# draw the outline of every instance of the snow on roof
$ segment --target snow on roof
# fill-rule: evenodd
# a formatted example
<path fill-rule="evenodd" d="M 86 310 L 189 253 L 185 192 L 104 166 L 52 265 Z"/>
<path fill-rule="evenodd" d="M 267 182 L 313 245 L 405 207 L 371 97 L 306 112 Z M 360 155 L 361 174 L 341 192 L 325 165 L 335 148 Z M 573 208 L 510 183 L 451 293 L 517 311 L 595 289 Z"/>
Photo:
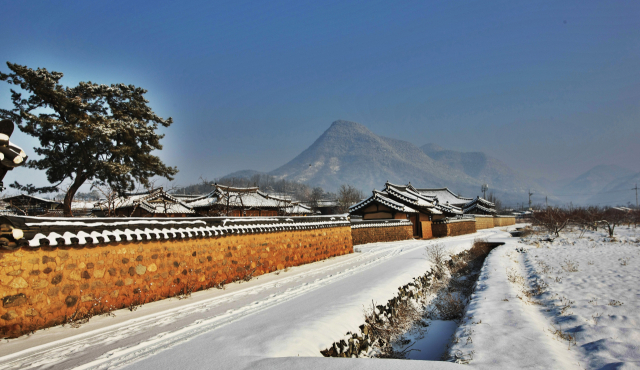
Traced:
<path fill-rule="evenodd" d="M 432 208 L 435 206 L 433 198 L 424 196 L 421 194 L 410 184 L 402 186 L 403 185 L 397 185 L 386 182 L 385 185 L 385 191 L 392 195 L 397 197 L 404 201 L 408 202 L 415 206 L 421 207 Z"/>
<path fill-rule="evenodd" d="M 351 220 L 351 229 L 368 228 L 392 227 L 407 226 L 411 226 L 412 224 L 410 220 L 404 219 L 378 219 L 374 220 Z"/>
<path fill-rule="evenodd" d="M 477 209 L 486 213 L 493 214 L 498 213 L 495 209 L 482 206 L 480 203 L 475 202 L 462 210 L 464 213 L 468 213 L 476 209 Z"/>
<path fill-rule="evenodd" d="M 305 205 L 301 204 L 297 202 L 293 202 L 288 208 L 287 206 L 286 212 L 289 214 L 314 214 L 313 210 L 309 207 Z"/>
<path fill-rule="evenodd" d="M 71 209 L 73 210 L 86 209 L 92 209 L 96 208 L 96 202 L 92 201 L 73 201 L 71 205 Z"/>
<path fill-rule="evenodd" d="M 291 202 L 290 200 L 274 196 L 261 192 L 257 187 L 245 188 L 230 187 L 219 185 L 215 185 L 216 189 L 204 196 L 186 201 L 189 206 L 193 208 L 205 207 L 209 207 L 217 204 L 226 206 L 228 201 L 230 207 L 255 208 L 282 208 L 288 206 Z"/>
<path fill-rule="evenodd" d="M 462 197 L 454 193 L 446 187 L 444 188 L 424 188 L 416 189 L 421 195 L 436 197 L 439 204 L 444 204 L 448 203 L 452 205 L 462 205 L 472 200 L 472 198 L 468 198 Z"/>
<path fill-rule="evenodd" d="M 477 208 L 478 209 L 488 213 L 496 213 L 495 206 L 495 204 L 484 199 L 478 196 L 473 201 L 469 202 L 462 207 L 465 214 Z"/>
<path fill-rule="evenodd" d="M 228 234 L 240 234 L 263 233 L 273 231 L 315 229 L 350 225 L 346 215 L 334 215 L 332 216 L 286 217 L 253 218 L 239 217 L 235 218 L 225 217 L 207 217 L 182 219 L 116 218 L 65 218 L 8 216 L 4 217 L 14 226 L 29 232 L 24 235 L 33 235 L 20 241 L 31 247 L 83 244 L 99 244 L 113 242 L 174 239 L 200 237 L 213 237 Z"/>
<path fill-rule="evenodd" d="M 22 194 L 18 195 L 7 197 L 0 200 L 7 202 L 15 199 L 18 200 L 18 199 L 23 197 L 30 198 L 43 202 L 59 204 L 63 204 L 61 202 L 49 199 L 47 199 L 31 195 L 25 194 Z"/>
<path fill-rule="evenodd" d="M 363 208 L 372 203 L 377 202 L 381 203 L 390 208 L 400 212 L 411 213 L 417 213 L 417 211 L 401 203 L 397 202 L 393 200 L 388 197 L 388 193 L 374 190 L 372 196 L 350 207 L 349 208 L 350 212 L 353 212 Z"/>
<path fill-rule="evenodd" d="M 131 207 L 139 207 L 150 213 L 159 214 L 191 214 L 196 213 L 189 206 L 162 190 L 162 187 L 148 192 L 129 194 L 126 195 L 114 203 L 118 205 L 115 209 L 119 209 Z"/>

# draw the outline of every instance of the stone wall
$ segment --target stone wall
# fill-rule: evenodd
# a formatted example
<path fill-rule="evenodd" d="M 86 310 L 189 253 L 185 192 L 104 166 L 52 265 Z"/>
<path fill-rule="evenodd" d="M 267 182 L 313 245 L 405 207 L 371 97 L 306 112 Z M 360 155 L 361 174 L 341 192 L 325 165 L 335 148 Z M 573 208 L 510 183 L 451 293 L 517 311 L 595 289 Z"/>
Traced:
<path fill-rule="evenodd" d="M 495 227 L 494 226 L 494 217 L 492 216 L 474 215 L 474 217 L 476 221 L 476 230 L 486 229 Z"/>
<path fill-rule="evenodd" d="M 351 230 L 353 245 L 357 245 L 378 242 L 384 242 L 406 240 L 413 239 L 413 228 L 411 224 L 407 225 L 390 227 L 370 227 L 354 228 Z"/>
<path fill-rule="evenodd" d="M 476 221 L 473 219 L 465 219 L 463 220 L 452 220 L 436 222 L 432 223 L 432 228 L 434 237 L 441 237 L 462 235 L 476 233 Z"/>
<path fill-rule="evenodd" d="M 243 279 L 292 266 L 299 265 L 353 252 L 350 226 L 346 224 L 342 226 L 252 233 L 228 233 L 218 236 L 163 240 L 129 241 L 68 246 L 23 247 L 12 251 L 0 248 L 0 337 L 14 337 L 35 330 L 63 323 L 73 317 L 98 313 L 144 303 Z"/>

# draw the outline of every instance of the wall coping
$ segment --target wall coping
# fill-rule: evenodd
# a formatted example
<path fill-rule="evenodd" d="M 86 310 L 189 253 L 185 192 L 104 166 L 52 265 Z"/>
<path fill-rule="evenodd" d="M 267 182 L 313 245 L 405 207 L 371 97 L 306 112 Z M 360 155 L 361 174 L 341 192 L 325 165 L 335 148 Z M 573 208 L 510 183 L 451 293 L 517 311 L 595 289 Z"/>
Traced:
<path fill-rule="evenodd" d="M 335 227 L 345 227 L 350 225 L 347 214 L 339 215 L 300 217 L 202 217 L 166 218 L 55 218 L 20 216 L 1 216 L 0 223 L 4 226 L 0 241 L 0 246 L 6 249 L 12 250 L 22 247 L 61 246 L 106 244 L 113 242 L 135 242 L 149 240 L 165 240 L 222 236 L 228 234 L 248 234 L 295 230 L 305 230 Z"/>
<path fill-rule="evenodd" d="M 445 224 L 463 222 L 475 222 L 477 221 L 473 218 L 466 218 L 462 219 L 458 218 L 444 218 L 446 219 L 442 219 L 434 221 L 433 220 L 433 224 Z"/>
<path fill-rule="evenodd" d="M 398 219 L 390 219 L 368 220 L 355 220 L 351 219 L 351 229 L 367 228 L 390 227 L 413 226 L 412 222 L 408 220 Z"/>

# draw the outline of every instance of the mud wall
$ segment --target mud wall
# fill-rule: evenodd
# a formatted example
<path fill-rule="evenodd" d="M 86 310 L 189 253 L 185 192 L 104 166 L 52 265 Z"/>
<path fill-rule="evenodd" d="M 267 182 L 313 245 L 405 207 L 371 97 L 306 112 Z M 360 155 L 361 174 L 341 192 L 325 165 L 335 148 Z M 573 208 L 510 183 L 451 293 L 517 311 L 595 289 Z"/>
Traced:
<path fill-rule="evenodd" d="M 494 227 L 499 227 L 506 226 L 515 225 L 515 216 L 497 216 L 495 217 L 494 218 Z"/>
<path fill-rule="evenodd" d="M 476 215 L 474 216 L 476 223 L 476 230 L 486 229 L 495 227 L 494 226 L 494 217 L 492 216 L 486 216 Z"/>
<path fill-rule="evenodd" d="M 421 221 L 422 233 L 422 239 L 430 239 L 434 237 L 432 227 L 432 222 L 430 221 Z"/>
<path fill-rule="evenodd" d="M 369 227 L 355 228 L 351 229 L 353 245 L 357 245 L 378 242 L 398 241 L 403 240 L 413 239 L 413 228 L 411 224 L 407 225 L 390 227 Z"/>
<path fill-rule="evenodd" d="M 190 291 L 195 291 L 265 273 L 353 252 L 351 228 L 346 226 L 307 230 L 298 230 L 184 239 L 113 242 L 106 244 L 31 248 L 25 247 L 11 251 L 0 249 L 0 337 L 13 337 L 39 329 L 63 323 L 71 318 L 90 313 L 98 313 L 170 297 Z M 411 234 L 411 226 L 402 232 L 390 230 L 368 230 L 362 234 L 378 235 L 380 231 L 388 238 L 399 238 L 406 233 Z"/>
<path fill-rule="evenodd" d="M 432 224 L 432 228 L 434 237 L 441 237 L 462 235 L 476 233 L 476 221 L 473 219 L 469 219 L 467 220 L 455 220 L 444 222 L 437 222 Z"/>

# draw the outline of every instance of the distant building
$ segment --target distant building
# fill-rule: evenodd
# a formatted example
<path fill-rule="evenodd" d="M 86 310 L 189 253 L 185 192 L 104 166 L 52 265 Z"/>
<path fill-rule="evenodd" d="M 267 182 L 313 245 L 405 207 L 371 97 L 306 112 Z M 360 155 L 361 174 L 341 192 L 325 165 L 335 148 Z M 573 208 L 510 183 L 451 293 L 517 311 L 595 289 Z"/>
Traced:
<path fill-rule="evenodd" d="M 195 215 L 195 211 L 189 206 L 180 200 L 165 192 L 161 187 L 147 192 L 126 194 L 121 198 L 112 203 L 114 208 L 114 215 L 121 217 L 183 217 Z"/>
<path fill-rule="evenodd" d="M 498 213 L 495 209 L 495 204 L 484 199 L 478 196 L 474 199 L 468 203 L 463 206 L 463 210 L 464 214 L 490 215 L 495 215 Z"/>
<path fill-rule="evenodd" d="M 413 232 L 415 237 L 430 237 L 430 230 L 423 232 L 423 223 L 427 222 L 443 217 L 443 212 L 439 210 L 434 199 L 420 194 L 411 184 L 405 185 L 397 185 L 387 182 L 383 191 L 374 190 L 370 197 L 350 207 L 348 212 L 353 216 L 360 216 L 363 220 L 380 219 L 407 219 L 411 221 L 413 225 Z"/>
<path fill-rule="evenodd" d="M 201 216 L 223 216 L 246 217 L 284 216 L 288 215 L 293 216 L 305 216 L 314 214 L 311 208 L 307 206 L 283 197 L 273 196 L 262 192 L 256 187 L 243 188 L 227 186 L 215 184 L 215 189 L 208 194 L 186 200 L 185 203 L 195 211 L 196 215 Z"/>
<path fill-rule="evenodd" d="M 55 201 L 34 196 L 32 195 L 23 194 L 9 197 L 7 197 L 1 200 L 7 204 L 7 209 L 18 215 L 37 216 L 43 215 L 58 209 L 62 209 L 62 203 Z"/>

